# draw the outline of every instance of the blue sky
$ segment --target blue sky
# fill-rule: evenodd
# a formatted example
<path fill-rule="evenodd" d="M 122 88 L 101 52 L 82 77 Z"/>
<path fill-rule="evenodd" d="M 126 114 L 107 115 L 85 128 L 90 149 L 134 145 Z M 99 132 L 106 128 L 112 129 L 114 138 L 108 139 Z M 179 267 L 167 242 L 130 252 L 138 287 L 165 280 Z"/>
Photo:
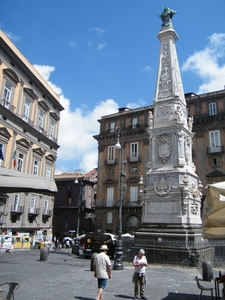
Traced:
<path fill-rule="evenodd" d="M 102 116 L 117 112 L 118 108 L 126 106 L 134 108 L 153 104 L 159 56 L 160 44 L 157 36 L 161 28 L 161 21 L 159 17 L 166 5 L 177 11 L 172 20 L 173 26 L 179 37 L 176 46 L 183 84 L 185 93 L 189 92 L 202 93 L 223 89 L 225 84 L 225 31 L 224 22 L 225 0 L 190 0 L 185 2 L 178 0 L 162 1 L 138 0 L 63 0 L 0 0 L 0 27 L 23 54 L 38 70 L 60 96 L 61 104 L 66 108 L 61 114 L 59 137 L 59 148 L 56 169 L 60 171 L 74 171 L 78 169 L 87 172 L 97 166 L 97 142 L 91 137 L 99 132 L 99 125 L 97 121 Z"/>

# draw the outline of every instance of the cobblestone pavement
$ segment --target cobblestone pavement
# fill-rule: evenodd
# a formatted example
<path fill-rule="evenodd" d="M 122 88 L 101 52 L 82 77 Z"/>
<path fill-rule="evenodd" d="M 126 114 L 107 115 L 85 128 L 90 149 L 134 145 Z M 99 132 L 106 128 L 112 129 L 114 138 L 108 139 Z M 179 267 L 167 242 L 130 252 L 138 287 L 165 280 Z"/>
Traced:
<path fill-rule="evenodd" d="M 20 288 L 15 291 L 15 300 L 69 300 L 73 299 L 86 300 L 95 300 L 97 293 L 97 282 L 90 268 L 91 260 L 79 257 L 63 250 L 56 253 L 50 253 L 46 262 L 40 261 L 40 250 L 33 249 L 30 251 L 25 252 L 4 253 L 0 253 L 0 283 L 13 281 L 20 283 Z M 199 299 L 200 291 L 197 287 L 195 280 L 196 275 L 201 276 L 197 269 L 185 269 L 178 267 L 150 265 L 147 269 L 147 284 L 145 290 L 146 297 L 150 300 L 195 300 Z M 132 281 L 133 268 L 131 264 L 123 262 L 124 270 L 112 270 L 112 279 L 108 280 L 104 295 L 105 300 L 118 299 L 132 299 L 134 287 Z M 203 292 L 202 300 L 207 300 L 211 299 L 209 292 Z M 218 270 L 214 270 L 215 276 L 218 276 Z M 4 293 L 0 292 L 0 298 Z"/>

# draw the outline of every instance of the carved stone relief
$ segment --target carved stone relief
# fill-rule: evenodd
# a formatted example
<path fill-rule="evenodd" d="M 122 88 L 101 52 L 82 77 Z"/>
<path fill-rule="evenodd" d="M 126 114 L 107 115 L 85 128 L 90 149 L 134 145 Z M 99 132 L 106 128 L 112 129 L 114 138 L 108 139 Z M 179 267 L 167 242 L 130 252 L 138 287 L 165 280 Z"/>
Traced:
<path fill-rule="evenodd" d="M 172 187 L 172 183 L 171 181 L 167 181 L 162 177 L 163 178 L 159 181 L 154 183 L 154 187 L 155 193 L 159 195 L 159 196 L 163 196 L 167 195 L 170 191 Z"/>
<path fill-rule="evenodd" d="M 172 56 L 174 59 L 174 64 L 173 62 L 175 76 L 174 85 L 174 96 L 179 98 L 184 104 L 185 102 L 184 93 L 182 83 L 180 74 L 178 61 L 177 56 L 175 45 L 173 45 L 172 50 Z"/>
<path fill-rule="evenodd" d="M 159 156 L 162 162 L 163 163 L 165 164 L 170 156 L 172 151 L 171 147 L 171 143 L 169 137 L 165 136 L 167 135 L 162 135 L 159 140 L 159 144 L 158 151 Z"/>
<path fill-rule="evenodd" d="M 172 108 L 170 105 L 161 105 L 158 109 L 157 111 L 157 115 L 160 119 L 164 121 L 164 120 L 168 120 L 166 121 L 170 120 L 173 109 Z"/>
<path fill-rule="evenodd" d="M 171 75 L 170 58 L 169 47 L 169 43 L 168 41 L 164 41 L 162 45 L 161 72 L 159 76 L 159 87 L 158 85 L 159 90 L 158 95 L 158 99 L 161 99 L 170 97 L 174 96 L 172 94 L 172 84 Z"/>

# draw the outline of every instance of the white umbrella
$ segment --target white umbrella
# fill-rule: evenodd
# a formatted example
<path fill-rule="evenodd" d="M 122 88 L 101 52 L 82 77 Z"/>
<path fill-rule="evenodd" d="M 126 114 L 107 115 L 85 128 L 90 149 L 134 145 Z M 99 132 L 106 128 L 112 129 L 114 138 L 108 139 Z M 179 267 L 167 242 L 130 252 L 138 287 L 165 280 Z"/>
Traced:
<path fill-rule="evenodd" d="M 65 237 L 62 239 L 72 241 L 72 238 L 68 237 Z"/>
<path fill-rule="evenodd" d="M 122 237 L 127 238 L 134 238 L 134 235 L 128 234 L 130 233 L 128 233 L 122 234 Z"/>

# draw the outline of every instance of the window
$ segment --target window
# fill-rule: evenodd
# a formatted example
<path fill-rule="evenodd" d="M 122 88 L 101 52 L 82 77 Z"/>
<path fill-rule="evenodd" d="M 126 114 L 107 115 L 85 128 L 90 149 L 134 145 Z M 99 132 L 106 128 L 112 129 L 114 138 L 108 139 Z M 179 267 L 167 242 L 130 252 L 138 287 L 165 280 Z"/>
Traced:
<path fill-rule="evenodd" d="M 40 110 L 39 112 L 38 123 L 38 131 L 43 132 L 43 128 L 44 124 L 43 126 L 44 122 L 44 115 L 43 111 Z"/>
<path fill-rule="evenodd" d="M 132 166 L 131 168 L 131 172 L 134 173 L 138 172 L 138 170 L 137 166 Z"/>
<path fill-rule="evenodd" d="M 52 141 L 54 137 L 54 133 L 55 123 L 52 119 L 50 122 L 49 135 L 49 137 Z"/>
<path fill-rule="evenodd" d="M 48 212 L 48 200 L 45 200 L 44 203 L 44 214 L 47 214 Z"/>
<path fill-rule="evenodd" d="M 107 212 L 107 216 L 106 221 L 107 224 L 112 224 L 113 222 L 113 213 L 111 212 Z"/>
<path fill-rule="evenodd" d="M 19 153 L 18 158 L 18 162 L 17 171 L 18 171 L 22 172 L 23 170 L 24 156 L 22 153 Z"/>
<path fill-rule="evenodd" d="M 33 174 L 36 175 L 38 175 L 38 171 L 39 163 L 37 160 L 34 160 L 33 170 Z"/>
<path fill-rule="evenodd" d="M 220 132 L 218 131 L 213 131 L 209 132 L 209 134 L 210 148 L 210 152 L 215 152 L 220 151 Z"/>
<path fill-rule="evenodd" d="M 47 164 L 46 169 L 46 177 L 47 179 L 51 179 L 51 166 L 48 166 Z"/>
<path fill-rule="evenodd" d="M 9 108 L 10 106 L 10 99 L 11 97 L 12 85 L 8 82 L 7 81 L 4 89 L 3 104 L 4 107 Z"/>
<path fill-rule="evenodd" d="M 138 200 L 138 187 L 130 187 L 130 202 L 137 202 Z"/>
<path fill-rule="evenodd" d="M 220 159 L 218 158 L 212 158 L 212 166 L 219 166 L 220 164 Z"/>
<path fill-rule="evenodd" d="M 107 188 L 107 202 L 106 206 L 110 207 L 113 206 L 114 191 L 114 187 L 111 187 Z"/>
<path fill-rule="evenodd" d="M 109 125 L 109 129 L 111 133 L 114 132 L 115 132 L 115 122 L 111 122 Z"/>
<path fill-rule="evenodd" d="M 1 142 L 0 144 L 0 167 L 1 165 L 1 164 L 4 160 L 3 147 L 4 146 Z"/>
<path fill-rule="evenodd" d="M 131 143 L 130 146 L 130 160 L 133 161 L 137 161 L 138 157 L 138 143 Z"/>
<path fill-rule="evenodd" d="M 110 163 L 115 162 L 115 146 L 109 146 L 108 149 L 108 162 Z"/>
<path fill-rule="evenodd" d="M 23 114 L 23 120 L 26 122 L 28 122 L 30 109 L 30 101 L 26 98 L 25 100 Z"/>
<path fill-rule="evenodd" d="M 19 209 L 19 195 L 17 194 L 15 194 L 14 201 L 13 211 L 18 211 Z"/>
<path fill-rule="evenodd" d="M 214 101 L 213 103 L 209 103 L 209 114 L 212 115 L 213 115 L 217 114 L 217 109 L 216 104 Z"/>
<path fill-rule="evenodd" d="M 132 118 L 132 128 L 136 128 L 138 123 L 138 118 L 136 117 L 134 118 Z"/>
<path fill-rule="evenodd" d="M 30 207 L 30 213 L 34 213 L 35 205 L 36 198 L 34 197 L 31 198 Z"/>
<path fill-rule="evenodd" d="M 113 169 L 109 168 L 108 171 L 108 175 L 113 175 Z"/>

